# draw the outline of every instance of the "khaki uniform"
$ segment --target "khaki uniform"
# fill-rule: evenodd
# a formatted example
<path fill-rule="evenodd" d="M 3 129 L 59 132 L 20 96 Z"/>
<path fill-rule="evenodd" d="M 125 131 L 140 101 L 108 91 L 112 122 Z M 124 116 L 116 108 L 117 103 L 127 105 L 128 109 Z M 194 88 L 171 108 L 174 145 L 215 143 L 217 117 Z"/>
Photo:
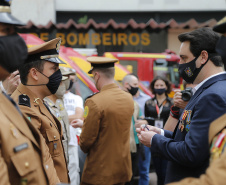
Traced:
<path fill-rule="evenodd" d="M 224 150 L 224 151 L 219 157 L 219 158 L 212 160 L 209 167 L 207 168 L 206 173 L 200 176 L 200 178 L 187 178 L 179 182 L 175 183 L 171 183 L 168 185 L 224 185 L 226 181 L 226 150 Z M 211 147 L 213 140 L 215 137 L 217 135 L 224 129 L 226 128 L 226 114 L 225 114 L 213 122 L 211 124 L 209 130 L 209 143 Z"/>
<path fill-rule="evenodd" d="M 88 184 L 109 185 L 130 181 L 132 174 L 130 151 L 130 130 L 131 120 L 134 109 L 134 105 L 132 97 L 130 94 L 123 91 L 115 84 L 110 84 L 104 86 L 99 93 L 94 95 L 86 100 L 84 114 L 85 119 L 80 138 L 80 146 L 83 151 L 88 154 L 85 163 L 82 178 L 82 185 Z"/>
<path fill-rule="evenodd" d="M 43 99 L 45 100 L 44 101 L 49 108 L 51 112 L 60 122 L 62 127 L 63 133 L 63 141 L 62 139 L 65 154 L 67 162 L 67 163 L 69 162 L 68 151 L 68 143 L 70 140 L 69 123 L 68 116 L 66 110 L 64 108 L 63 101 L 59 99 L 57 99 L 56 103 L 55 103 L 47 97 Z"/>
<path fill-rule="evenodd" d="M 45 140 L 46 143 L 49 149 L 49 152 L 52 157 L 57 174 L 60 180 L 60 182 L 68 183 L 69 181 L 67 168 L 66 161 L 62 144 L 62 132 L 61 125 L 57 118 L 50 113 L 43 103 L 43 101 L 38 98 L 37 97 L 34 93 L 30 91 L 27 87 L 22 84 L 20 84 L 17 89 L 16 89 L 12 95 L 13 99 L 18 103 L 19 103 L 19 96 L 23 94 L 28 96 L 30 100 L 30 107 L 25 105 L 19 105 L 20 108 L 22 112 L 26 115 L 28 119 L 30 119 L 32 124 L 39 130 Z"/>
<path fill-rule="evenodd" d="M 40 136 L 39 131 L 28 121 L 24 115 L 20 114 L 14 105 L 3 95 L 0 89 L 0 119 L 1 117 L 0 125 L 0 141 L 1 145 L 0 152 L 0 184 L 6 184 L 19 185 L 23 184 L 36 185 L 34 184 L 41 185 L 39 184 L 45 185 L 49 184 L 54 185 L 60 183 L 53 165 L 53 162 L 49 154 L 48 149 L 44 141 Z"/>

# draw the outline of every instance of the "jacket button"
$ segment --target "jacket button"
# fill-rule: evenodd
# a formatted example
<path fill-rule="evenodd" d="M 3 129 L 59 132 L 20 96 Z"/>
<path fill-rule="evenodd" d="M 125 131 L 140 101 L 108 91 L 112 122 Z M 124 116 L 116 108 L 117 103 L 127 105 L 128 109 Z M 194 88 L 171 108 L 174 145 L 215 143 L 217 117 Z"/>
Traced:
<path fill-rule="evenodd" d="M 56 136 L 54 136 L 54 139 L 56 139 Z"/>
<path fill-rule="evenodd" d="M 25 162 L 25 167 L 28 168 L 29 167 L 29 163 L 27 162 Z"/>

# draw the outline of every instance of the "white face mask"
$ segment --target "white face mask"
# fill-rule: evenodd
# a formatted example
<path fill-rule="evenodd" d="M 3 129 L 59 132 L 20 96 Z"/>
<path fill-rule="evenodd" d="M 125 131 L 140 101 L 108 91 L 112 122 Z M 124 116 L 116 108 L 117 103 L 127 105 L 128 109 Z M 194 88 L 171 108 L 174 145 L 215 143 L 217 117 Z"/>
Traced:
<path fill-rule="evenodd" d="M 62 83 L 59 87 L 56 93 L 54 94 L 56 95 L 58 99 L 62 99 L 66 91 L 66 87 L 64 83 Z"/>
<path fill-rule="evenodd" d="M 65 84 L 66 90 L 69 89 L 70 83 L 70 79 L 69 78 L 67 79 L 63 81 L 62 80 L 63 84 Z"/>

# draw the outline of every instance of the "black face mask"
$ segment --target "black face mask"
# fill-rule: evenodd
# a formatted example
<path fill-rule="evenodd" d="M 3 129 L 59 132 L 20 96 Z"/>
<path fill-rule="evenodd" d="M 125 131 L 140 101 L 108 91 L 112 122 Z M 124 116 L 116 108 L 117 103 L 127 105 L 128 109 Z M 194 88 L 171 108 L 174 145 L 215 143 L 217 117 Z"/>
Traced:
<path fill-rule="evenodd" d="M 26 59 L 28 54 L 27 47 L 23 39 L 17 34 L 12 34 L 14 35 L 2 36 L 0 38 L 0 55 L 1 57 L 0 61 L 0 65 L 4 68 L 10 73 L 14 72 L 15 71 L 19 68 L 19 66 L 23 64 Z"/>
<path fill-rule="evenodd" d="M 164 88 L 160 88 L 162 89 L 154 89 L 154 92 L 157 94 L 161 95 L 166 92 L 166 89 Z"/>
<path fill-rule="evenodd" d="M 226 37 L 225 36 L 221 36 L 221 37 L 218 41 L 216 47 L 216 51 L 222 58 L 224 64 L 226 67 Z"/>
<path fill-rule="evenodd" d="M 70 90 L 72 87 L 74 83 L 71 79 L 70 81 L 69 88 L 66 90 Z"/>
<path fill-rule="evenodd" d="M 137 92 L 139 88 L 137 87 L 133 87 L 130 85 L 129 85 L 131 89 L 127 89 L 132 96 L 136 95 Z"/>
<path fill-rule="evenodd" d="M 179 75 L 188 83 L 193 83 L 201 70 L 207 62 L 210 59 L 208 58 L 206 62 L 199 67 L 201 68 L 196 68 L 196 61 L 198 57 L 196 57 L 196 58 L 189 62 L 184 64 L 179 64 Z"/>
<path fill-rule="evenodd" d="M 46 84 L 30 85 L 25 85 L 28 86 L 37 86 L 46 85 L 49 90 L 52 94 L 55 94 L 59 87 L 62 80 L 62 75 L 60 69 L 59 69 L 50 76 L 48 77 L 41 72 L 39 71 L 40 73 L 49 79 L 49 82 Z M 36 70 L 38 71 L 37 68 Z"/>

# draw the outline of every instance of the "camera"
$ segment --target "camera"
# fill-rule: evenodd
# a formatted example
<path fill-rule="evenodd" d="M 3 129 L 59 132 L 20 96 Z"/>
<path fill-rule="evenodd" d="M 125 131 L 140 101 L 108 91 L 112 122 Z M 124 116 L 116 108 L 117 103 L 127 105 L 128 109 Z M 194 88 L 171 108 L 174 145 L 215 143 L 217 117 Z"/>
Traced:
<path fill-rule="evenodd" d="M 189 87 L 185 89 L 186 90 L 181 91 L 182 95 L 182 100 L 187 101 L 189 101 L 191 98 L 193 94 L 192 89 L 193 88 Z"/>

